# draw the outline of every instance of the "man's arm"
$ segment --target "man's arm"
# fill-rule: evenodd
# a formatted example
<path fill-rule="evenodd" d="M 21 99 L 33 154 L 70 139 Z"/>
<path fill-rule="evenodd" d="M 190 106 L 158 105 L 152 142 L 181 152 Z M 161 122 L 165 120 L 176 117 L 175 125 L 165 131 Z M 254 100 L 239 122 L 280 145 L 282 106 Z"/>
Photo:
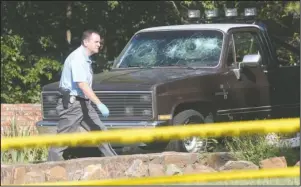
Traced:
<path fill-rule="evenodd" d="M 101 102 L 100 101 L 88 84 L 87 79 L 87 73 L 81 70 L 85 69 L 84 66 L 83 61 L 74 61 L 71 65 L 71 69 L 72 73 L 73 81 L 77 83 L 79 89 L 80 88 L 84 94 L 85 95 L 97 106 L 98 110 L 102 113 L 104 117 L 107 117 L 109 114 L 109 109 Z"/>
<path fill-rule="evenodd" d="M 94 92 L 89 86 L 86 82 L 78 82 L 77 84 L 78 86 L 89 99 L 96 105 L 100 104 L 101 102 L 95 94 Z"/>
<path fill-rule="evenodd" d="M 99 110 L 103 115 L 104 117 L 108 117 L 109 115 L 109 109 L 102 103 L 100 101 L 93 91 L 86 82 L 77 82 L 78 87 L 82 90 L 85 95 L 96 105 Z"/>

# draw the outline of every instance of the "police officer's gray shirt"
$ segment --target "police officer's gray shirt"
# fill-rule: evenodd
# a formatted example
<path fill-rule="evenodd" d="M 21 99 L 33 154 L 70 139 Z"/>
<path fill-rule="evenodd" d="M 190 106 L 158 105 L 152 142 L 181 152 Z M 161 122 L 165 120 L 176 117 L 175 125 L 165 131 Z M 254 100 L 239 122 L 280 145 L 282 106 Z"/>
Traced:
<path fill-rule="evenodd" d="M 92 82 L 93 76 L 92 65 L 91 67 L 92 62 L 89 57 L 86 53 L 84 46 L 80 46 L 69 55 L 65 60 L 59 86 L 70 90 L 70 95 L 78 96 L 80 97 L 87 98 L 81 90 L 77 85 L 77 82 L 84 82 L 88 83 L 89 86 L 92 87 Z"/>

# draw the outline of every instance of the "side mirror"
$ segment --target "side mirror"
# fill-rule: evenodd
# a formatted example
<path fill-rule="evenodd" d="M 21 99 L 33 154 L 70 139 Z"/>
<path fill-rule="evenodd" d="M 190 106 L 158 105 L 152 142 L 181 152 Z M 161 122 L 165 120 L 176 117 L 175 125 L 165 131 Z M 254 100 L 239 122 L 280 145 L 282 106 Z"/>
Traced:
<path fill-rule="evenodd" d="M 253 54 L 251 55 L 245 55 L 242 62 L 241 61 L 240 66 L 241 68 L 248 67 L 256 67 L 260 66 L 261 56 L 258 54 Z"/>
<path fill-rule="evenodd" d="M 243 68 L 247 68 L 258 67 L 260 66 L 261 56 L 260 54 L 252 54 L 250 55 L 245 55 L 242 62 L 240 62 L 237 69 L 233 69 L 234 72 L 238 80 L 239 78 L 240 80 L 240 73 Z"/>

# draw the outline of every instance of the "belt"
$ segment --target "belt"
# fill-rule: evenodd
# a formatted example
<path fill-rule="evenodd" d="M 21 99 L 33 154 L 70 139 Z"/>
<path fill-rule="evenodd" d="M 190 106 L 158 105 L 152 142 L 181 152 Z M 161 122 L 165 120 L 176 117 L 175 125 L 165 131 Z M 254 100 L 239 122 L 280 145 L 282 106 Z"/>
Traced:
<path fill-rule="evenodd" d="M 77 96 L 75 96 L 76 100 L 81 101 L 89 101 L 89 99 L 84 98 Z"/>
<path fill-rule="evenodd" d="M 78 96 L 74 96 L 77 101 L 89 101 L 89 99 L 83 98 Z M 61 95 L 59 95 L 59 98 L 63 98 L 63 96 Z M 70 98 L 72 96 L 71 94 Z"/>

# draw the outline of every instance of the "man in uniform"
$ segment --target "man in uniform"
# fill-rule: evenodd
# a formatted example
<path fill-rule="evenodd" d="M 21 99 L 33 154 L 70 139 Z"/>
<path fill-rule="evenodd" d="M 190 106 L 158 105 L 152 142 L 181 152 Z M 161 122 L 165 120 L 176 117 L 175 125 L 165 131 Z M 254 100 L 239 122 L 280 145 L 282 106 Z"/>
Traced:
<path fill-rule="evenodd" d="M 104 117 L 109 117 L 109 109 L 97 97 L 92 89 L 93 70 L 92 70 L 90 56 L 99 52 L 99 50 L 103 48 L 103 39 L 98 32 L 92 30 L 83 31 L 81 46 L 72 52 L 65 60 L 59 87 L 61 95 L 57 105 L 56 110 L 60 118 L 56 133 L 70 133 L 79 132 L 80 126 L 87 131 L 96 130 L 105 130 L 106 128 L 101 122 L 97 113 L 90 103 L 93 102 Z M 48 161 L 54 161 L 63 160 L 63 152 L 67 147 L 53 148 L 49 148 Z M 103 143 L 97 148 L 106 156 L 112 156 L 117 155 L 109 143 Z"/>

